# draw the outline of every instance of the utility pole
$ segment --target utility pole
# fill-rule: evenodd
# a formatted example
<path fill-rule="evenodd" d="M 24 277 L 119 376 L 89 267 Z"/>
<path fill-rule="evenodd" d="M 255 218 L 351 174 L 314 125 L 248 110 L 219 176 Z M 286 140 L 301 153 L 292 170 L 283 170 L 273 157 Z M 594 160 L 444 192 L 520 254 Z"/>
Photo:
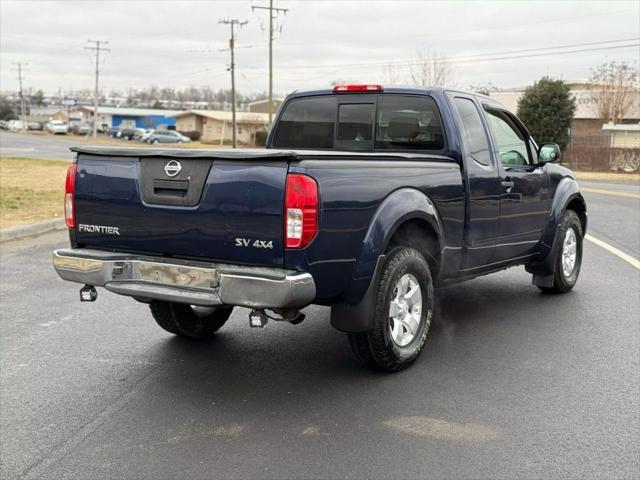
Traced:
<path fill-rule="evenodd" d="M 25 131 L 27 128 L 27 123 L 25 103 L 24 95 L 23 90 L 23 76 L 24 68 L 29 64 L 21 62 L 16 62 L 18 75 L 19 86 L 20 108 L 21 109 L 20 113 L 20 117 L 22 122 L 23 128 Z"/>
<path fill-rule="evenodd" d="M 247 21 L 241 21 L 237 19 L 222 19 L 217 23 L 222 24 L 230 24 L 231 34 L 229 42 L 230 53 L 231 57 L 229 69 L 231 73 L 232 117 L 232 147 L 235 149 L 237 145 L 236 138 L 236 103 L 235 80 L 235 72 L 234 49 L 235 38 L 234 29 L 234 25 L 241 27 L 247 23 Z"/>
<path fill-rule="evenodd" d="M 110 49 L 104 47 L 104 45 L 108 45 L 109 42 L 105 41 L 95 40 L 88 40 L 88 44 L 93 44 L 93 46 L 86 46 L 84 50 L 96 51 L 95 83 L 94 102 L 93 132 L 94 139 L 97 138 L 98 108 L 99 100 L 99 73 L 100 51 L 110 51 Z"/>
<path fill-rule="evenodd" d="M 269 0 L 269 7 L 257 6 L 252 6 L 252 10 L 258 9 L 267 10 L 269 11 L 269 91 L 268 95 L 269 107 L 269 126 L 271 125 L 273 113 L 273 53 L 272 55 L 273 47 L 273 28 L 274 12 L 278 15 L 281 11 L 285 16 L 289 9 L 277 8 L 273 7 L 273 0 Z"/>

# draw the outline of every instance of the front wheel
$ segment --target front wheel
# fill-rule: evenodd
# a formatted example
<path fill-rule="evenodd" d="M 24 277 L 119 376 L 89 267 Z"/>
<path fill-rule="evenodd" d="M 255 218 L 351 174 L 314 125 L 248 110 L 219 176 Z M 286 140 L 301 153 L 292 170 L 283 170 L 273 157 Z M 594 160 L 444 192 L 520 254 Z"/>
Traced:
<path fill-rule="evenodd" d="M 152 301 L 149 306 L 152 314 L 159 326 L 170 333 L 183 337 L 194 338 L 205 338 L 211 336 L 222 327 L 232 313 L 233 307 L 201 307 L 178 303 L 158 301 Z"/>
<path fill-rule="evenodd" d="M 413 248 L 400 247 L 393 250 L 387 255 L 377 287 L 377 292 L 372 329 L 365 333 L 348 334 L 349 343 L 354 354 L 359 361 L 376 369 L 393 372 L 401 370 L 412 364 L 419 356 L 426 341 L 433 314 L 433 283 L 428 264 L 422 255 Z"/>
<path fill-rule="evenodd" d="M 538 288 L 545 293 L 567 293 L 576 285 L 581 268 L 583 235 L 581 222 L 577 214 L 571 210 L 567 210 L 561 218 L 556 234 L 558 236 L 554 254 L 555 255 L 554 262 L 555 271 L 553 279 L 553 285 L 549 287 L 539 286 Z"/>

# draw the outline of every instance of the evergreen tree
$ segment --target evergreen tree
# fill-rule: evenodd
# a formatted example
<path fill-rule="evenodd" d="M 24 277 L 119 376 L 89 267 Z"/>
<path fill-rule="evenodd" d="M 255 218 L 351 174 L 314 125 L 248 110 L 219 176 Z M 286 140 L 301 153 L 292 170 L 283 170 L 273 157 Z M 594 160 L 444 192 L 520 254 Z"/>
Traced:
<path fill-rule="evenodd" d="M 561 80 L 554 80 L 548 77 L 544 77 L 525 90 L 524 94 L 518 102 L 518 115 L 530 131 L 537 143 L 557 143 L 561 149 L 565 148 L 569 140 L 569 131 L 575 110 L 575 99 L 571 96 L 569 86 Z"/>

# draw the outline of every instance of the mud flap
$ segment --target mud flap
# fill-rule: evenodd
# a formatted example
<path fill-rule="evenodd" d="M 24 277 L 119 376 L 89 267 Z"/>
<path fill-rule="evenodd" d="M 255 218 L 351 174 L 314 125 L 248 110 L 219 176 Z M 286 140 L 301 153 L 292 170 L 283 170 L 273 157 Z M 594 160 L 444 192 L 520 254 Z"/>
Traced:
<path fill-rule="evenodd" d="M 378 258 L 372 279 L 365 294 L 360 302 L 356 304 L 336 304 L 331 307 L 331 325 L 338 330 L 347 333 L 355 333 L 366 332 L 372 328 L 378 286 L 383 264 L 386 256 L 381 254 Z"/>

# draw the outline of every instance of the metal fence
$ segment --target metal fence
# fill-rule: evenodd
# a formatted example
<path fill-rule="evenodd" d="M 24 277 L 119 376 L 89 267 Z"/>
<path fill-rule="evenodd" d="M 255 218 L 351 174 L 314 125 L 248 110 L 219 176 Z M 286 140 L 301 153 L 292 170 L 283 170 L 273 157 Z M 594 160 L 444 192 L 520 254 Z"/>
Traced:
<path fill-rule="evenodd" d="M 573 133 L 563 155 L 563 162 L 573 170 L 592 171 L 613 171 L 636 172 L 640 169 L 640 148 L 617 148 L 611 147 L 610 132 L 603 131 L 600 132 Z"/>

